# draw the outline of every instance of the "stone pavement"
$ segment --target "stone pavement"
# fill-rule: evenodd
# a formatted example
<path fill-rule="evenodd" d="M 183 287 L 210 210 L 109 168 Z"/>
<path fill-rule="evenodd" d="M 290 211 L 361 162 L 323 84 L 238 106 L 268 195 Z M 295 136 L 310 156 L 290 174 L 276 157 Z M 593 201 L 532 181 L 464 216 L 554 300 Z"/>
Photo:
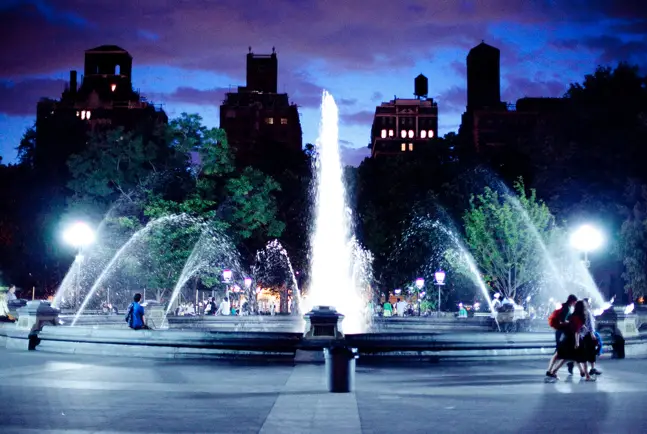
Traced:
<path fill-rule="evenodd" d="M 647 416 L 644 410 L 647 397 L 647 360 L 609 360 L 602 363 L 604 374 L 597 383 L 581 383 L 578 376 L 555 384 L 544 384 L 542 376 L 547 361 L 479 364 L 449 364 L 397 367 L 359 366 L 357 374 L 357 392 L 350 394 L 331 394 L 326 391 L 322 365 L 237 364 L 209 361 L 114 358 L 0 350 L 0 430 L 3 434 L 58 432 L 64 433 L 113 432 L 158 433 L 182 432 L 199 433 L 396 433 L 532 433 L 536 432 L 601 433 L 647 433 Z"/>

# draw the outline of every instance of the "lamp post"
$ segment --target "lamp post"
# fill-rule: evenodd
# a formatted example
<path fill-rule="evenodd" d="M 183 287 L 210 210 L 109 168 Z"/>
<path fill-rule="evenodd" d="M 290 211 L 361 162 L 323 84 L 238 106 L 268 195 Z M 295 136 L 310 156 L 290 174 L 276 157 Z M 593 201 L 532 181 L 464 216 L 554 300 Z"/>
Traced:
<path fill-rule="evenodd" d="M 587 269 L 590 267 L 590 262 L 588 258 L 588 253 L 597 249 L 603 244 L 603 236 L 601 232 L 591 225 L 587 224 L 584 224 L 571 234 L 570 238 L 570 242 L 573 247 L 584 254 L 584 264 Z"/>
<path fill-rule="evenodd" d="M 416 279 L 415 284 L 415 285 L 418 290 L 418 316 L 422 315 L 421 314 L 421 296 L 424 296 L 424 292 L 421 292 L 424 286 L 425 282 L 424 278 L 420 277 Z"/>
<path fill-rule="evenodd" d="M 437 305 L 438 316 L 440 317 L 441 294 L 441 287 L 446 283 L 444 283 L 446 275 L 444 271 L 440 270 L 438 270 L 438 271 L 434 273 L 435 283 L 437 285 L 438 289 L 438 307 Z"/>
<path fill-rule="evenodd" d="M 224 269 L 222 273 L 223 278 L 223 282 L 226 285 L 225 298 L 229 298 L 229 283 L 231 282 L 233 274 L 232 270 L 228 269 Z"/>
<path fill-rule="evenodd" d="M 94 242 L 95 238 L 94 231 L 85 223 L 79 221 L 69 226 L 63 233 L 63 240 L 68 244 L 77 249 L 77 253 L 76 260 L 77 264 L 76 283 L 74 293 L 74 302 L 75 310 L 78 306 L 78 300 L 80 292 L 80 281 L 81 263 L 83 258 L 82 253 L 82 249 Z"/>

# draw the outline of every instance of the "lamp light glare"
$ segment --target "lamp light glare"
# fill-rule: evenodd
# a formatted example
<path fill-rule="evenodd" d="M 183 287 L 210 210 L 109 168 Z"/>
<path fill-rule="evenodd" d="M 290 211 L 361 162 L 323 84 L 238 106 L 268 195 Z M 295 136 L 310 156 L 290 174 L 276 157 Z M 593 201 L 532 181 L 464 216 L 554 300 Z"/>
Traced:
<path fill-rule="evenodd" d="M 92 243 L 95 239 L 95 235 L 93 231 L 86 223 L 82 222 L 76 222 L 66 229 L 63 234 L 63 238 L 66 243 L 76 248 L 84 247 Z"/>
<path fill-rule="evenodd" d="M 229 269 L 225 269 L 224 271 L 223 269 L 223 279 L 227 282 L 231 281 L 233 272 Z"/>
<path fill-rule="evenodd" d="M 603 242 L 603 237 L 600 231 L 591 225 L 585 224 L 578 228 L 576 231 L 571 234 L 570 241 L 571 245 L 576 249 L 585 252 L 590 252 L 599 248 Z"/>
<path fill-rule="evenodd" d="M 418 289 L 422 289 L 424 286 L 425 282 L 424 278 L 423 278 L 419 277 L 421 278 L 417 278 L 415 282 L 415 285 Z"/>

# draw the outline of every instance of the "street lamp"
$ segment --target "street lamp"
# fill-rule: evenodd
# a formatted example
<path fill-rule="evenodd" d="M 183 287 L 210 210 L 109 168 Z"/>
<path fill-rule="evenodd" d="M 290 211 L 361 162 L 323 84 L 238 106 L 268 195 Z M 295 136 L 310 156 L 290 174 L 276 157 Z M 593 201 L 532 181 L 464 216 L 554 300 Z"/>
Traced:
<path fill-rule="evenodd" d="M 576 249 L 584 253 L 584 264 L 586 268 L 590 268 L 590 262 L 588 259 L 588 253 L 597 249 L 603 244 L 603 236 L 601 232 L 594 227 L 588 224 L 584 224 L 571 234 L 570 239 L 571 245 Z"/>
<path fill-rule="evenodd" d="M 244 285 L 246 289 L 249 289 L 251 287 L 252 283 L 252 278 L 250 277 L 246 277 L 244 280 Z"/>
<path fill-rule="evenodd" d="M 420 292 L 424 286 L 425 281 L 424 278 L 420 277 L 416 279 L 415 284 L 415 285 L 418 290 L 418 298 L 417 296 L 418 302 L 418 316 L 422 315 L 421 314 L 421 297 L 424 297 L 424 292 Z"/>
<path fill-rule="evenodd" d="M 228 269 L 224 269 L 222 275 L 223 273 L 223 278 L 225 283 L 229 283 L 231 281 L 233 273 L 232 270 Z"/>
<path fill-rule="evenodd" d="M 78 307 L 78 299 L 80 292 L 80 283 L 81 263 L 83 258 L 82 253 L 82 249 L 94 242 L 95 238 L 94 231 L 86 223 L 78 221 L 69 226 L 63 233 L 63 240 L 68 244 L 77 249 L 77 257 L 76 255 L 77 268 L 76 285 L 74 297 L 74 302 L 75 308 Z"/>
<path fill-rule="evenodd" d="M 437 285 L 438 289 L 438 305 L 437 307 L 438 315 L 440 318 L 441 291 L 441 287 L 446 283 L 444 283 L 446 275 L 444 271 L 440 270 L 438 270 L 438 271 L 434 273 L 435 283 Z"/>

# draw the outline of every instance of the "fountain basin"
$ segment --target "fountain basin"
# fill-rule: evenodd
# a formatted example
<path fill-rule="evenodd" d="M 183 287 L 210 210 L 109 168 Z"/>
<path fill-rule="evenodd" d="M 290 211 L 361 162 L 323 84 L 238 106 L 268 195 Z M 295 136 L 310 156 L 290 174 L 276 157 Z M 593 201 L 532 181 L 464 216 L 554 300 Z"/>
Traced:
<path fill-rule="evenodd" d="M 136 331 L 125 328 L 115 329 L 93 326 L 60 327 L 45 326 L 38 336 L 40 341 L 37 351 L 155 358 L 200 358 L 238 360 L 251 360 L 294 363 L 297 350 L 304 350 L 315 353 L 336 344 L 358 349 L 360 363 L 393 363 L 455 361 L 478 361 L 508 359 L 538 359 L 548 358 L 554 350 L 554 334 L 550 332 L 536 333 L 398 333 L 346 334 L 343 339 L 304 339 L 302 333 L 254 332 L 230 332 L 195 330 Z M 17 329 L 14 324 L 3 324 L 0 328 L 0 345 L 9 348 L 26 348 L 19 343 L 27 340 L 27 332 Z M 637 337 L 625 339 L 626 353 L 629 357 L 647 355 L 647 334 L 642 333 Z M 606 341 L 604 357 L 611 357 L 611 342 Z"/>

